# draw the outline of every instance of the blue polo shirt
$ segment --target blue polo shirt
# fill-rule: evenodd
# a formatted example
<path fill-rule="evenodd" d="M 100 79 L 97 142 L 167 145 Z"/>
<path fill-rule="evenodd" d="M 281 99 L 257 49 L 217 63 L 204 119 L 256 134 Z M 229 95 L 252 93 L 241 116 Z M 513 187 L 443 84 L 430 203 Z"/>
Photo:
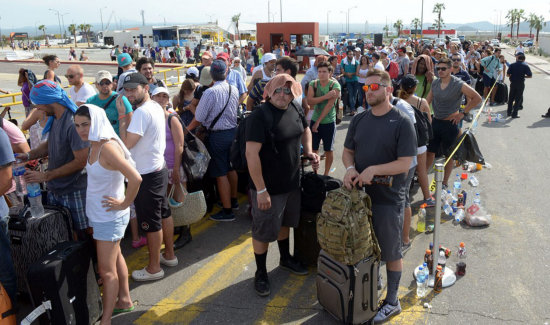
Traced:
<path fill-rule="evenodd" d="M 519 62 L 516 62 L 511 64 L 508 69 L 507 74 L 508 75 L 511 82 L 523 82 L 525 81 L 525 77 L 527 76 L 531 77 L 532 73 L 528 65 L 523 61 Z"/>

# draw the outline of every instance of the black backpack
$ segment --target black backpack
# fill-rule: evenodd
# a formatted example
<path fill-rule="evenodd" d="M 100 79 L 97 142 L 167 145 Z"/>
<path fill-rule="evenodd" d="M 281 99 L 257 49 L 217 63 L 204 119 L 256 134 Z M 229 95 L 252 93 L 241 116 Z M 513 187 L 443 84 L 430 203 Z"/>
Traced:
<path fill-rule="evenodd" d="M 330 176 L 320 175 L 314 172 L 304 172 L 302 163 L 301 192 L 301 209 L 308 212 L 315 213 L 321 212 L 323 203 L 326 197 L 328 191 L 340 188 L 343 183 L 341 180 L 334 178 Z"/>
<path fill-rule="evenodd" d="M 411 105 L 414 111 L 416 123 L 414 123 L 417 139 L 417 148 L 428 144 L 433 137 L 433 131 L 427 113 L 421 111 L 417 108 Z M 396 105 L 399 99 L 394 98 L 391 105 Z M 420 107 L 420 101 L 418 105 Z"/>
<path fill-rule="evenodd" d="M 246 157 L 246 129 L 250 119 L 244 118 L 238 125 L 236 134 L 231 145 L 230 152 L 230 162 L 233 169 L 238 172 L 248 172 Z M 275 144 L 275 138 L 274 129 L 277 125 L 273 119 L 273 115 L 269 108 L 262 107 L 258 107 L 254 110 L 261 110 L 267 125 L 271 125 L 269 132 L 270 143 L 274 152 L 278 154 Z M 291 104 L 296 110 L 301 117 L 304 116 L 292 101 Z"/>

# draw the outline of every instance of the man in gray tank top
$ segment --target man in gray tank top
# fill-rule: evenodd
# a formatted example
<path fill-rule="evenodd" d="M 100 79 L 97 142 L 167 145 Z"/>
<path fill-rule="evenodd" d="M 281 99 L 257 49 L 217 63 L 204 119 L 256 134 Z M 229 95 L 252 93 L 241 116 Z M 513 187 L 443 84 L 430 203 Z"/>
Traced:
<path fill-rule="evenodd" d="M 473 108 L 481 103 L 481 96 L 472 88 L 462 80 L 451 75 L 451 61 L 447 58 L 442 58 L 436 65 L 436 70 L 439 74 L 439 78 L 433 81 L 430 92 L 427 97 L 428 103 L 432 104 L 434 113 L 432 122 L 433 136 L 428 145 L 427 163 L 426 168 L 430 168 L 436 156 L 443 156 L 448 157 L 452 152 L 454 143 L 460 133 L 460 123 L 466 114 Z M 452 159 L 445 167 L 445 171 L 443 183 L 446 186 L 454 165 Z M 461 109 L 462 98 L 463 94 L 467 99 L 467 103 L 465 107 Z"/>

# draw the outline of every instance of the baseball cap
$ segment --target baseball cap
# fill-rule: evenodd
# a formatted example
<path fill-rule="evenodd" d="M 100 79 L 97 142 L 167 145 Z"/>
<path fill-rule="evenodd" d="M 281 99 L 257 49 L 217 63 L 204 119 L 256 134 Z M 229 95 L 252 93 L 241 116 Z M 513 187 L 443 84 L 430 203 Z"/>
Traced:
<path fill-rule="evenodd" d="M 275 60 L 277 59 L 275 54 L 271 53 L 265 53 L 263 57 L 262 58 L 264 62 L 265 63 L 270 61 Z"/>
<path fill-rule="evenodd" d="M 122 67 L 126 66 L 132 63 L 132 59 L 130 55 L 127 53 L 122 53 L 117 56 L 117 61 L 119 66 Z"/>
<path fill-rule="evenodd" d="M 123 83 L 123 88 L 127 88 L 132 89 L 137 88 L 138 85 L 146 85 L 148 84 L 148 80 L 142 74 L 135 72 L 137 73 L 132 73 L 125 76 Z"/>
<path fill-rule="evenodd" d="M 209 66 L 205 66 L 202 70 L 202 71 L 200 75 L 199 83 L 203 86 L 209 86 L 212 82 L 213 80 L 210 74 L 210 71 L 211 67 Z"/>
<path fill-rule="evenodd" d="M 406 74 L 401 80 L 400 84 L 403 89 L 409 89 L 413 88 L 417 85 L 418 81 L 415 76 L 411 74 Z"/>
<path fill-rule="evenodd" d="M 240 62 L 241 61 L 240 57 L 236 56 L 238 57 L 234 57 L 233 59 L 234 63 L 235 61 L 239 61 Z"/>
<path fill-rule="evenodd" d="M 362 50 L 358 47 L 356 47 L 354 51 L 359 52 Z"/>
<path fill-rule="evenodd" d="M 388 51 L 386 49 L 382 49 L 380 52 L 380 53 L 384 53 L 384 54 L 388 55 Z"/>
<path fill-rule="evenodd" d="M 102 70 L 97 72 L 95 80 L 96 80 L 96 83 L 100 83 L 102 80 L 107 79 L 112 82 L 113 80 L 112 76 L 110 72 L 105 70 Z"/>
<path fill-rule="evenodd" d="M 156 87 L 153 91 L 151 95 L 152 96 L 154 96 L 158 94 L 163 93 L 167 94 L 169 97 L 169 93 L 168 90 L 164 87 Z"/>
<path fill-rule="evenodd" d="M 220 59 L 226 61 L 226 62 L 229 61 L 229 56 L 226 52 L 222 52 L 218 54 L 217 55 L 216 59 Z"/>
<path fill-rule="evenodd" d="M 218 59 L 216 61 L 215 59 L 211 66 L 210 71 L 211 74 L 218 74 L 220 75 L 225 74 L 225 73 L 227 69 L 227 65 L 224 60 Z"/>
<path fill-rule="evenodd" d="M 398 51 L 404 52 L 402 53 L 406 53 L 407 50 L 405 46 L 401 47 L 400 48 L 399 46 Z"/>
<path fill-rule="evenodd" d="M 196 78 L 199 77 L 200 74 L 198 68 L 194 67 L 191 67 L 187 69 L 186 74 L 189 75 L 190 75 Z"/>

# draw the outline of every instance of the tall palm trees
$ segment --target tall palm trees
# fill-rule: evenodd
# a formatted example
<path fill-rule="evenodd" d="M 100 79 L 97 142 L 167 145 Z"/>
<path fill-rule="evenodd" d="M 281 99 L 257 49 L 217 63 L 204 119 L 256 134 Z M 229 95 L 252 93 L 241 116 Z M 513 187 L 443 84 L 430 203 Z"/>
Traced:
<path fill-rule="evenodd" d="M 513 39 L 513 29 L 516 21 L 517 13 L 517 9 L 510 9 L 507 14 L 505 18 L 509 20 L 508 21 L 507 25 L 510 26 L 510 39 Z"/>
<path fill-rule="evenodd" d="M 540 30 L 547 25 L 546 24 L 546 23 L 543 16 L 542 15 L 540 16 L 535 16 L 534 22 L 533 23 L 533 27 L 536 31 L 536 44 L 538 44 L 539 34 Z"/>
<path fill-rule="evenodd" d="M 525 10 L 523 9 L 516 9 L 516 23 L 517 21 L 516 37 L 519 38 L 519 33 L 520 23 L 521 21 L 526 19 L 525 14 Z"/>
<path fill-rule="evenodd" d="M 414 27 L 414 30 L 417 31 L 419 26 L 421 25 L 421 22 L 419 18 L 414 18 L 411 22 L 411 27 Z"/>
<path fill-rule="evenodd" d="M 38 29 L 42 31 L 43 31 L 45 44 L 47 45 L 46 42 L 47 44 L 46 33 L 46 27 L 45 25 L 42 25 L 38 26 Z"/>
<path fill-rule="evenodd" d="M 397 37 L 399 37 L 403 28 L 403 23 L 401 19 L 398 19 L 393 25 L 397 32 Z"/>
<path fill-rule="evenodd" d="M 232 16 L 232 22 L 235 23 L 237 35 L 238 35 L 239 42 L 239 44 L 241 39 L 239 29 L 239 25 L 240 15 L 241 15 L 239 12 L 239 14 Z M 235 40 L 234 38 L 234 42 L 235 44 Z M 239 46 L 241 45 L 240 43 Z"/>
<path fill-rule="evenodd" d="M 73 35 L 74 39 L 74 43 L 75 49 L 77 46 L 77 38 L 76 36 L 77 28 L 76 24 L 70 24 L 68 27 L 68 31 Z"/>
<path fill-rule="evenodd" d="M 441 16 L 442 16 L 442 12 L 445 8 L 445 7 L 444 3 L 436 3 L 434 6 L 432 13 L 438 14 L 436 20 L 433 25 L 434 28 L 437 28 L 438 34 L 438 38 L 439 38 L 441 30 L 442 27 L 446 25 L 445 24 Z"/>
<path fill-rule="evenodd" d="M 89 32 L 92 26 L 89 24 L 80 24 L 78 27 L 80 31 L 84 33 L 88 44 L 88 47 L 90 47 L 89 34 Z"/>

